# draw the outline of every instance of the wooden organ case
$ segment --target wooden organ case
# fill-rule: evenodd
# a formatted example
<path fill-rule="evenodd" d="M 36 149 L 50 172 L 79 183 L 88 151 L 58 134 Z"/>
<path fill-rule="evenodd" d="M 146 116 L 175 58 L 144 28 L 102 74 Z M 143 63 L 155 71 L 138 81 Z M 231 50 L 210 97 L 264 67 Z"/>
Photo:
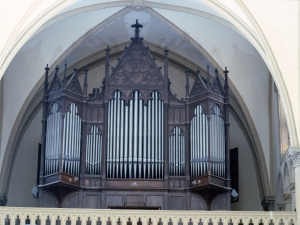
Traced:
<path fill-rule="evenodd" d="M 41 207 L 121 208 L 132 207 L 137 208 L 186 210 L 230 210 L 230 184 L 228 146 L 229 125 L 228 116 L 228 93 L 227 68 L 225 72 L 225 86 L 221 84 L 217 70 L 211 83 L 208 68 L 206 82 L 200 77 L 198 69 L 196 78 L 191 88 L 189 84 L 189 70 L 186 68 L 186 99 L 179 100 L 171 93 L 168 75 L 168 51 L 166 47 L 163 75 L 139 36 L 140 24 L 136 20 L 135 29 L 135 37 L 131 38 L 131 44 L 124 52 L 116 67 L 109 73 L 109 46 L 106 50 L 105 76 L 101 92 L 96 91 L 91 95 L 87 95 L 87 70 L 85 70 L 83 89 L 79 83 L 76 67 L 71 78 L 67 80 L 65 71 L 63 80 L 59 79 L 57 66 L 52 82 L 48 86 L 48 66 L 44 86 L 42 152 L 39 191 L 39 203 Z"/>

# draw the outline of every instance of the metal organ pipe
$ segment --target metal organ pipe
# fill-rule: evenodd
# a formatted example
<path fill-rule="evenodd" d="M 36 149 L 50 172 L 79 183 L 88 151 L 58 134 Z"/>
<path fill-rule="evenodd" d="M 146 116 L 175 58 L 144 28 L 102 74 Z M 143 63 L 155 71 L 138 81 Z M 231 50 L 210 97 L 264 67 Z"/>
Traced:
<path fill-rule="evenodd" d="M 109 101 L 108 135 L 107 176 L 109 178 L 163 178 L 163 102 L 159 98 L 158 92 L 152 92 L 152 98 L 145 106 L 138 91 L 133 92 L 132 98 L 126 106 L 124 100 L 120 99 L 121 93 L 117 90 L 114 94 L 114 98 Z"/>
<path fill-rule="evenodd" d="M 210 131 L 211 139 L 211 153 L 212 173 L 214 175 L 225 178 L 225 138 L 224 121 L 222 115 L 221 108 L 217 105 L 216 104 L 213 108 L 213 112 L 214 112 L 211 116 L 211 133 Z"/>
<path fill-rule="evenodd" d="M 173 134 L 170 135 L 169 140 L 169 172 L 171 176 L 184 176 L 185 158 L 184 136 L 181 133 L 181 129 L 177 126 L 173 128 Z"/>
<path fill-rule="evenodd" d="M 90 130 L 90 132 L 87 136 L 86 149 L 86 174 L 95 175 L 100 175 L 101 173 L 101 164 L 102 144 L 102 136 L 99 132 L 99 128 L 97 126 L 93 125 Z"/>
<path fill-rule="evenodd" d="M 64 125 L 63 146 L 62 161 L 63 159 L 63 171 L 70 174 L 77 176 L 79 176 L 80 160 L 80 154 L 81 132 L 81 120 L 78 114 L 77 113 L 78 109 L 75 103 L 71 103 L 70 106 L 70 110 L 66 112 Z"/>
<path fill-rule="evenodd" d="M 61 113 L 59 110 L 59 104 L 55 102 L 52 106 L 50 110 L 50 114 L 47 119 L 46 141 L 45 160 L 44 170 L 46 176 L 47 175 L 57 173 L 59 168 L 59 160 L 60 146 L 61 136 L 60 132 L 61 128 Z"/>
<path fill-rule="evenodd" d="M 202 105 L 197 105 L 195 109 L 195 116 L 192 118 L 191 123 L 190 129 L 191 137 L 191 157 L 190 161 L 191 167 L 191 177 L 196 177 L 204 175 L 207 173 L 208 156 L 207 141 L 208 136 L 207 135 L 207 115 L 203 112 Z"/>

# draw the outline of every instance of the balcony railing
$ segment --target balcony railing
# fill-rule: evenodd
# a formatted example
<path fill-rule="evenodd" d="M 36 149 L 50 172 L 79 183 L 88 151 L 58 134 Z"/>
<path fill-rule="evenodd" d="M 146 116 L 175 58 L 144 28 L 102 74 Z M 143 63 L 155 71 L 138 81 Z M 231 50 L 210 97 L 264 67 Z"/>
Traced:
<path fill-rule="evenodd" d="M 55 208 L 29 208 L 7 207 L 0 207 L 0 225 L 28 225 L 26 224 L 37 225 L 155 225 L 238 225 L 286 225 L 297 224 L 296 219 L 297 216 L 295 212 L 280 212 L 236 211 L 178 211 L 156 210 L 126 210 L 104 209 L 77 209 Z"/>

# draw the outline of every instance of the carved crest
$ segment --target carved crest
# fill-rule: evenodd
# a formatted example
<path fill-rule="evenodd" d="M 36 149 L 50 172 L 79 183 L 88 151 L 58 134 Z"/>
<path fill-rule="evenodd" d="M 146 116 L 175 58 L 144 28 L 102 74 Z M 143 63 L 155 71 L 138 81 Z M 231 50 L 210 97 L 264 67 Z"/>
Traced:
<path fill-rule="evenodd" d="M 56 67 L 56 71 L 50 86 L 49 89 L 49 94 L 59 91 L 62 87 L 62 83 L 59 77 L 58 76 L 58 67 Z"/>
<path fill-rule="evenodd" d="M 224 91 L 219 78 L 219 75 L 217 74 L 211 85 L 211 90 L 212 92 L 217 94 L 220 95 L 224 96 Z"/>
<path fill-rule="evenodd" d="M 207 91 L 207 88 L 205 84 L 200 75 L 197 74 L 196 78 L 193 85 L 190 95 L 192 97 L 198 95 Z"/>
<path fill-rule="evenodd" d="M 79 80 L 78 81 L 77 70 L 75 66 L 74 71 L 74 72 L 66 87 L 66 89 L 70 91 L 75 93 L 80 94 L 82 95 L 83 93 Z"/>
<path fill-rule="evenodd" d="M 162 75 L 159 69 L 156 65 L 155 62 L 149 52 L 147 47 L 145 47 L 141 39 L 142 38 L 133 38 L 131 45 L 127 49 L 120 60 L 110 77 L 110 83 L 115 84 L 163 84 L 164 80 Z"/>

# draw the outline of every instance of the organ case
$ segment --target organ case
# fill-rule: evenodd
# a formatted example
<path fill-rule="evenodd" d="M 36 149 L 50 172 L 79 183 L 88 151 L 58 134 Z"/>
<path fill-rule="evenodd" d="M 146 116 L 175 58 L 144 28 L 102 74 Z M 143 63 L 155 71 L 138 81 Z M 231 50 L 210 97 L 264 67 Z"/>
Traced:
<path fill-rule="evenodd" d="M 186 83 L 186 99 L 178 99 L 171 93 L 168 75 L 168 49 L 164 49 L 165 59 L 163 73 L 161 72 L 139 34 L 140 23 L 134 24 L 135 32 L 130 45 L 124 52 L 116 67 L 109 74 L 109 46 L 106 50 L 105 77 L 101 91 L 94 89 L 93 94 L 88 95 L 87 90 L 88 70 L 84 69 L 84 83 L 82 89 L 76 67 L 71 78 L 67 80 L 66 65 L 63 80 L 59 78 L 57 66 L 52 81 L 48 86 L 48 67 L 46 67 L 46 76 L 44 84 L 42 147 L 39 191 L 40 195 L 40 206 L 49 207 L 76 207 L 95 208 L 122 207 L 130 205 L 130 207 L 155 207 L 163 209 L 187 209 L 210 210 L 230 209 L 230 185 L 228 147 L 229 124 L 228 117 L 228 72 L 226 68 L 224 88 L 216 69 L 214 79 L 210 82 L 209 67 L 207 71 L 206 82 L 200 75 L 200 69 L 196 73 L 196 78 L 191 88 L 189 84 L 189 70 L 185 69 Z"/>

